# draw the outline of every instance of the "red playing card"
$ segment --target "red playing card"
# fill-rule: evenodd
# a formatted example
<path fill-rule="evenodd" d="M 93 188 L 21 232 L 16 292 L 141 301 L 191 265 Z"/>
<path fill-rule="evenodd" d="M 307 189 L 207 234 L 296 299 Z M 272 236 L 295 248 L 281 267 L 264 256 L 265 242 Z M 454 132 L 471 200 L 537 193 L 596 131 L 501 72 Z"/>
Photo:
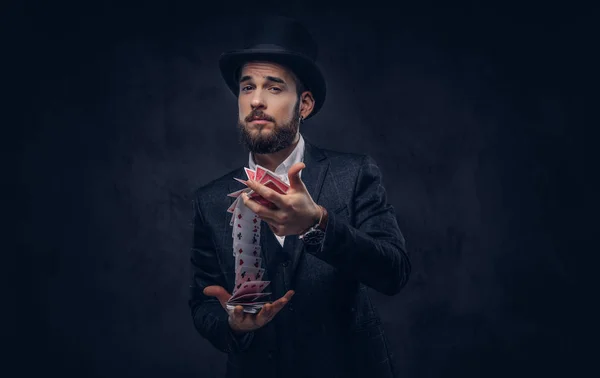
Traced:
<path fill-rule="evenodd" d="M 256 176 L 256 172 L 248 168 L 244 168 L 245 170 L 246 176 L 247 174 L 248 179 L 253 180 L 254 180 L 255 176 Z"/>
<path fill-rule="evenodd" d="M 289 186 L 288 186 L 284 183 L 279 182 L 275 182 L 271 180 L 267 180 L 263 185 L 275 191 L 280 194 L 285 194 L 289 190 Z"/>
<path fill-rule="evenodd" d="M 260 182 L 260 181 L 264 175 L 267 171 L 268 170 L 259 165 L 257 165 L 256 168 L 255 178 L 254 181 Z"/>
<path fill-rule="evenodd" d="M 267 207 L 271 209 L 276 209 L 277 207 L 276 205 L 271 202 L 267 200 L 256 192 L 253 191 L 249 193 L 249 198 L 257 202 L 262 205 Z M 264 185 L 269 188 L 280 194 L 286 194 L 286 193 L 280 190 L 280 189 L 273 181 L 269 180 Z M 286 192 L 287 190 L 289 188 L 286 188 Z"/>
<path fill-rule="evenodd" d="M 278 188 L 280 193 L 284 194 L 288 191 L 289 187 L 290 186 L 286 183 L 276 175 L 269 171 L 267 171 L 261 180 L 260 183 L 264 185 L 267 185 L 267 183 L 272 182 L 274 186 Z"/>

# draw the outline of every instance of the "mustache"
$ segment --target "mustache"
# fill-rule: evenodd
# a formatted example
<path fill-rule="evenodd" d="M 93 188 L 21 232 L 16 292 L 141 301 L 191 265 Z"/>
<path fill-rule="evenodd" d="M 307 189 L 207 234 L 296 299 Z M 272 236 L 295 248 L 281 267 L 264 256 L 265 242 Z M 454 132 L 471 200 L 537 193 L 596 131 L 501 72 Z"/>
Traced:
<path fill-rule="evenodd" d="M 270 121 L 273 122 L 275 121 L 269 116 L 265 114 L 261 111 L 255 111 L 248 115 L 245 119 L 246 122 L 250 122 L 257 119 Z"/>

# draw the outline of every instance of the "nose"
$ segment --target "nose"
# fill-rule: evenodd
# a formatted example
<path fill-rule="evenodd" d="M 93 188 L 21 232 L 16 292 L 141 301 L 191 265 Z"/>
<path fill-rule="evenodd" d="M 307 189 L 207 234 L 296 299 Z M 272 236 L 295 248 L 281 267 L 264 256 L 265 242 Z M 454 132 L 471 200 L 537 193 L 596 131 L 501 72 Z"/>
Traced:
<path fill-rule="evenodd" d="M 261 93 L 261 91 L 257 90 L 256 89 L 252 95 L 251 103 L 251 107 L 254 109 L 259 108 L 266 108 L 266 104 Z"/>

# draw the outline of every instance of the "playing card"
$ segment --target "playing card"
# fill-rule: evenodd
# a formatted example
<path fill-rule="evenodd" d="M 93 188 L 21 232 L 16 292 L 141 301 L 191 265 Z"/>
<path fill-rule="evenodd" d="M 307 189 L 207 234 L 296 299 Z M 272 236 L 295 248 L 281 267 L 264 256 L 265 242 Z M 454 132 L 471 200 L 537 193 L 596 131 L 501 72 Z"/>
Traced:
<path fill-rule="evenodd" d="M 260 244 L 252 244 L 237 242 L 234 241 L 233 244 L 234 257 L 241 255 L 252 257 L 261 257 L 261 249 Z"/>
<path fill-rule="evenodd" d="M 276 209 L 277 207 L 275 204 L 268 200 L 263 197 L 256 192 L 253 191 L 249 191 L 251 192 L 248 192 L 249 198 L 262 205 L 271 209 Z M 266 186 L 282 194 L 286 194 L 282 192 L 275 186 L 275 184 L 270 181 L 269 182 Z"/>
<path fill-rule="evenodd" d="M 233 301 L 229 302 L 226 303 L 231 306 L 241 306 L 245 308 L 254 308 L 259 307 L 257 308 L 262 308 L 262 304 L 263 305 L 270 302 L 269 301 L 265 301 L 247 302 L 242 302 Z"/>
<path fill-rule="evenodd" d="M 237 197 L 235 202 L 230 206 L 230 210 L 233 206 L 232 216 L 229 223 L 232 227 L 236 218 L 240 220 L 245 220 L 254 224 L 259 224 L 260 218 L 245 205 L 241 197 Z"/>
<path fill-rule="evenodd" d="M 241 230 L 244 231 L 250 230 L 253 232 L 259 232 L 260 230 L 260 222 L 256 221 L 256 222 L 241 220 L 240 220 L 235 217 L 234 218 L 234 222 L 232 230 L 232 236 L 233 238 L 234 234 Z"/>
<path fill-rule="evenodd" d="M 247 267 L 260 268 L 262 259 L 261 257 L 256 257 L 248 255 L 244 255 L 238 254 L 236 257 L 235 270 L 236 274 L 242 267 Z"/>
<path fill-rule="evenodd" d="M 236 284 L 248 282 L 253 281 L 257 281 L 261 280 L 265 270 L 264 268 L 259 268 L 251 267 L 245 266 L 247 267 L 243 267 L 236 272 L 236 276 L 235 280 Z"/>
<path fill-rule="evenodd" d="M 251 199 L 258 203 L 271 209 L 275 209 L 278 207 L 273 203 L 252 190 L 247 192 L 250 199 Z M 263 185 L 271 189 L 280 194 L 285 194 L 289 188 L 284 182 L 282 186 L 282 182 L 277 183 L 269 179 Z"/>
<path fill-rule="evenodd" d="M 278 190 L 281 194 L 283 194 L 287 192 L 289 188 L 289 185 L 272 172 L 268 171 L 264 173 L 264 175 L 260 182 L 262 184 L 266 186 L 267 186 L 267 183 L 272 182 L 274 186 L 276 186 Z"/>
<path fill-rule="evenodd" d="M 260 223 L 260 219 L 258 215 L 257 215 L 245 205 L 242 201 L 234 210 L 234 216 L 236 220 L 254 224 Z"/>
<path fill-rule="evenodd" d="M 271 180 L 267 180 L 263 185 L 271 189 L 280 194 L 286 194 L 286 193 L 289 188 L 290 187 L 286 187 L 285 190 L 282 190 L 279 184 L 277 184 Z M 263 197 L 253 190 L 251 190 L 247 192 L 249 198 L 252 199 L 259 197 L 263 198 Z"/>
<path fill-rule="evenodd" d="M 232 236 L 234 241 L 249 244 L 260 244 L 260 224 L 252 225 L 248 223 L 244 222 L 234 222 L 232 229 Z"/>
<path fill-rule="evenodd" d="M 248 282 L 237 283 L 234 287 L 234 295 L 230 299 L 230 301 L 233 300 L 242 295 L 251 293 L 254 294 L 262 292 L 270 283 L 270 281 L 252 281 Z"/>
<path fill-rule="evenodd" d="M 258 292 L 260 293 L 251 293 L 239 295 L 236 295 L 234 299 L 230 299 L 228 303 L 246 303 L 251 304 L 258 303 L 257 300 L 268 296 L 273 293 L 267 292 L 268 293 L 262 292 Z"/>
<path fill-rule="evenodd" d="M 256 171 L 254 181 L 260 182 L 260 181 L 264 175 L 268 170 L 265 168 L 259 165 L 256 165 Z"/>
<path fill-rule="evenodd" d="M 256 172 L 250 169 L 245 167 L 244 169 L 248 179 L 253 180 L 254 180 L 256 173 Z"/>
<path fill-rule="evenodd" d="M 257 305 L 242 305 L 243 309 L 243 312 L 254 314 L 258 313 L 262 308 L 263 307 L 263 303 L 261 303 Z M 234 309 L 236 305 L 232 305 L 228 304 L 226 306 L 228 310 L 234 310 Z"/>
<path fill-rule="evenodd" d="M 232 299 L 228 299 L 230 300 L 226 303 L 247 304 L 265 303 L 266 299 L 271 293 L 248 293 L 250 294 L 245 294 L 239 295 Z M 258 300 L 261 299 L 260 301 Z"/>
<path fill-rule="evenodd" d="M 240 201 L 241 201 L 240 198 L 242 198 L 238 196 L 234 201 L 229 207 L 227 210 L 227 212 L 232 213 L 234 212 L 235 208 Z M 242 202 L 243 204 L 243 201 Z"/>

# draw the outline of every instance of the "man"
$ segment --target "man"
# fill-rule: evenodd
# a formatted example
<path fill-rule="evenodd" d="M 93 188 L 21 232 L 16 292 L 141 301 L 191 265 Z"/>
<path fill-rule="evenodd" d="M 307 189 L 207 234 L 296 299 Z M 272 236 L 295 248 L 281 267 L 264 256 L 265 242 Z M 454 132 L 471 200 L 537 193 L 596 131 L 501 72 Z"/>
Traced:
<path fill-rule="evenodd" d="M 248 186 L 276 206 L 272 209 L 244 196 L 243 203 L 261 218 L 260 242 L 266 271 L 262 279 L 271 281 L 272 303 L 266 304 L 258 314 L 243 313 L 240 305 L 230 312 L 225 305 L 232 291 L 235 277 L 228 209 L 233 200 L 226 194 L 244 188 L 235 178 L 245 177 L 243 166 L 199 188 L 194 197 L 194 233 L 191 260 L 193 274 L 189 304 L 196 330 L 215 347 L 228 354 L 227 377 L 395 377 L 394 362 L 379 317 L 368 296 L 367 287 L 388 295 L 395 295 L 406 284 L 410 270 L 410 264 L 392 206 L 387 203 L 380 170 L 371 156 L 337 152 L 319 148 L 301 135 L 299 126 L 318 112 L 324 103 L 326 91 L 325 80 L 316 63 L 317 47 L 307 31 L 296 21 L 281 17 L 271 17 L 251 25 L 254 31 L 245 49 L 222 54 L 219 67 L 226 83 L 238 99 L 240 138 L 249 150 L 249 169 L 259 164 L 273 171 L 290 185 L 289 191 L 282 195 L 256 182 L 248 181 Z"/>

